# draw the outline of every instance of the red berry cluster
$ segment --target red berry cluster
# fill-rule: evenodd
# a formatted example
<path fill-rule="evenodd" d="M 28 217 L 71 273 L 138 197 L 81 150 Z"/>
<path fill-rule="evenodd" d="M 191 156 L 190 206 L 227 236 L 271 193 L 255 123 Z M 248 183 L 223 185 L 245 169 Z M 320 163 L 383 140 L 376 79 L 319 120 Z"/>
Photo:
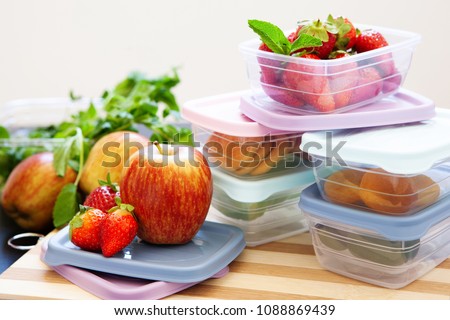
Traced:
<path fill-rule="evenodd" d="M 111 257 L 123 249 L 131 243 L 137 234 L 138 225 L 134 215 L 132 206 L 121 203 L 118 187 L 110 182 L 100 181 L 101 186 L 98 187 L 89 194 L 80 210 L 72 219 L 69 224 L 69 238 L 72 243 L 84 250 L 96 252 L 100 250 L 105 257 Z"/>
<path fill-rule="evenodd" d="M 394 91 L 399 87 L 402 78 L 396 67 L 391 54 L 385 53 L 357 61 L 353 59 L 339 64 L 329 64 L 294 61 L 286 62 L 276 58 L 258 57 L 261 70 L 261 83 L 264 90 L 272 99 L 290 107 L 305 108 L 309 105 L 316 111 L 323 112 L 331 112 L 340 108 L 361 103 L 368 102 L 380 94 Z M 329 60 L 346 58 L 354 55 L 388 46 L 388 42 L 381 33 L 374 30 L 358 30 L 348 18 L 340 17 L 334 18 L 330 15 L 327 20 L 301 21 L 295 31 L 287 36 L 289 43 L 293 44 L 304 34 L 317 38 L 321 41 L 321 45 L 301 48 L 284 54 L 302 59 L 317 60 Z M 263 51 L 273 52 L 264 41 L 258 48 Z"/>

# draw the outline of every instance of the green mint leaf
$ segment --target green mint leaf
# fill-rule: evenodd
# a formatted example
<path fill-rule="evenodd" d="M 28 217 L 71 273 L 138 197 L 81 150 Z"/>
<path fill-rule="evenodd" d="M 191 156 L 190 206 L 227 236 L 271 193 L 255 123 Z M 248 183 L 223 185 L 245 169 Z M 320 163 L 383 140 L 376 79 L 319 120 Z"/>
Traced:
<path fill-rule="evenodd" d="M 1 126 L 0 127 L 0 139 L 9 139 L 10 137 L 10 135 L 8 131 L 5 127 Z"/>
<path fill-rule="evenodd" d="M 275 53 L 288 55 L 291 51 L 291 44 L 281 29 L 273 24 L 265 21 L 255 20 L 248 20 L 248 24 L 251 29 L 260 36 L 261 41 L 263 42 Z"/>
<path fill-rule="evenodd" d="M 71 220 L 75 215 L 78 211 L 81 198 L 77 191 L 77 186 L 72 183 L 65 185 L 61 191 L 58 195 L 55 205 L 53 209 L 53 223 L 56 228 L 60 228 Z"/>
<path fill-rule="evenodd" d="M 322 45 L 322 41 L 319 39 L 315 37 L 308 34 L 302 33 L 301 33 L 297 39 L 292 43 L 291 52 L 289 53 L 292 53 L 301 49 L 320 46 Z"/>

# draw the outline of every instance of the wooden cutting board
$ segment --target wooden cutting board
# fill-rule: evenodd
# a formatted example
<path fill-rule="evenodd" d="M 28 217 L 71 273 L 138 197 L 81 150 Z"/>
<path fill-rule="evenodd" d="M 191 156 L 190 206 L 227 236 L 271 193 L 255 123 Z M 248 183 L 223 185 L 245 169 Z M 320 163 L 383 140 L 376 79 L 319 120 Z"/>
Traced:
<path fill-rule="evenodd" d="M 316 261 L 309 232 L 292 237 L 255 247 L 246 248 L 236 260 L 230 264 L 230 273 L 221 279 L 210 279 L 171 296 L 165 299 L 255 299 L 259 300 L 306 299 L 445 299 L 450 299 L 450 257 L 426 275 L 401 289 L 393 290 L 379 287 L 355 280 L 324 270 Z M 40 244 L 23 256 L 0 276 L 0 299 L 97 299 L 99 298 L 73 284 L 51 269 L 40 260 Z"/>

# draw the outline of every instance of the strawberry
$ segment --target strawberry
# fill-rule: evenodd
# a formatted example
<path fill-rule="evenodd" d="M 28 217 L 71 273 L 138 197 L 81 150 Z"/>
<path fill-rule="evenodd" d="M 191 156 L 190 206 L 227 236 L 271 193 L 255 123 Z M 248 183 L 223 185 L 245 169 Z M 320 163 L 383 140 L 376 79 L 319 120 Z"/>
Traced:
<path fill-rule="evenodd" d="M 359 70 L 360 76 L 358 83 L 353 92 L 350 102 L 352 104 L 361 102 L 369 100 L 375 97 L 380 93 L 382 89 L 383 83 L 382 79 L 379 73 L 375 67 L 367 67 Z"/>
<path fill-rule="evenodd" d="M 336 26 L 338 31 L 336 37 L 335 49 L 339 50 L 343 50 L 345 51 L 351 49 L 356 44 L 357 31 L 353 24 L 347 18 L 339 17 L 335 19 L 330 15 L 328 19 L 330 23 L 334 23 Z"/>
<path fill-rule="evenodd" d="M 75 245 L 82 249 L 90 251 L 101 251 L 100 240 L 100 235 L 102 226 L 107 214 L 101 210 L 84 206 L 80 206 L 80 211 L 73 217 L 69 223 L 69 240 Z"/>
<path fill-rule="evenodd" d="M 369 29 L 370 30 L 365 30 L 360 33 L 356 38 L 356 42 L 353 48 L 359 53 L 365 52 L 377 49 L 388 45 L 387 41 L 382 34 L 375 30 Z"/>
<path fill-rule="evenodd" d="M 359 75 L 357 62 L 351 60 L 350 62 L 337 65 L 336 66 L 330 65 L 328 71 L 330 75 L 329 77 L 330 87 L 331 91 L 334 93 L 333 96 L 336 108 L 344 107 L 350 104 L 350 100 L 353 92 L 354 87 L 356 87 L 358 82 Z M 330 54 L 330 59 L 339 59 L 351 56 L 350 54 L 344 51 L 335 51 Z"/>
<path fill-rule="evenodd" d="M 301 50 L 304 51 L 314 53 L 321 59 L 326 59 L 332 51 L 335 45 L 336 41 L 336 35 L 337 31 L 336 27 L 332 24 L 328 22 L 324 23 L 320 19 L 313 21 L 305 21 L 298 27 L 297 32 L 297 37 L 301 34 L 307 34 L 314 37 L 320 39 L 323 45 L 315 47 L 305 48 Z M 300 51 L 296 51 L 296 53 Z"/>
<path fill-rule="evenodd" d="M 115 198 L 120 196 L 119 188 L 117 184 L 111 182 L 110 176 L 108 172 L 107 181 L 99 180 L 99 184 L 100 186 L 93 190 L 88 196 L 83 204 L 84 205 L 90 207 L 96 208 L 106 212 L 116 205 Z"/>
<path fill-rule="evenodd" d="M 304 101 L 316 109 L 321 112 L 329 112 L 334 110 L 335 106 L 332 96 L 330 94 L 330 89 L 327 77 L 325 75 L 325 69 L 323 65 L 312 65 L 299 61 L 299 63 L 291 62 L 287 65 L 283 74 L 283 82 L 286 88 L 290 89 L 295 95 L 300 97 Z M 305 54 L 298 58 L 301 59 L 321 60 L 318 56 L 314 54 Z"/>
<path fill-rule="evenodd" d="M 108 214 L 102 226 L 100 236 L 100 243 L 102 254 L 106 257 L 111 257 L 129 245 L 137 235 L 138 224 L 133 213 L 134 207 L 127 204 L 123 204 L 118 201 L 118 206 L 112 208 Z"/>
<path fill-rule="evenodd" d="M 280 63 L 279 61 L 263 57 L 258 57 L 258 62 L 260 66 L 261 70 L 261 82 L 267 84 L 274 85 L 278 82 L 280 71 L 278 68 Z M 267 52 L 273 52 L 265 43 L 261 43 L 258 49 Z"/>
<path fill-rule="evenodd" d="M 263 91 L 272 99 L 276 101 L 288 106 L 298 108 L 304 106 L 305 102 L 301 98 L 301 97 L 294 92 L 278 86 L 272 86 L 263 84 L 265 83 L 261 79 Z"/>

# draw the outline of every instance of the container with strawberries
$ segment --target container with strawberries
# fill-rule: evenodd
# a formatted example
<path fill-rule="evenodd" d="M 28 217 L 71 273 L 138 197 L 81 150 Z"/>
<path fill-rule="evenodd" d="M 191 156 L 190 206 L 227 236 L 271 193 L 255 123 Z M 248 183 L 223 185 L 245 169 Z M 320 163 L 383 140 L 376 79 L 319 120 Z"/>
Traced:
<path fill-rule="evenodd" d="M 354 25 L 349 19 L 342 17 L 334 17 L 330 15 L 326 20 L 310 20 L 300 21 L 294 31 L 284 32 L 278 27 L 268 22 L 257 20 L 248 20 L 250 28 L 256 32 L 260 38 L 244 42 L 239 47 L 246 60 L 247 72 L 255 100 L 258 105 L 270 105 L 292 113 L 303 114 L 316 114 L 345 112 L 369 104 L 398 91 L 408 72 L 414 50 L 421 38 L 418 34 L 386 28 L 362 25 Z"/>

